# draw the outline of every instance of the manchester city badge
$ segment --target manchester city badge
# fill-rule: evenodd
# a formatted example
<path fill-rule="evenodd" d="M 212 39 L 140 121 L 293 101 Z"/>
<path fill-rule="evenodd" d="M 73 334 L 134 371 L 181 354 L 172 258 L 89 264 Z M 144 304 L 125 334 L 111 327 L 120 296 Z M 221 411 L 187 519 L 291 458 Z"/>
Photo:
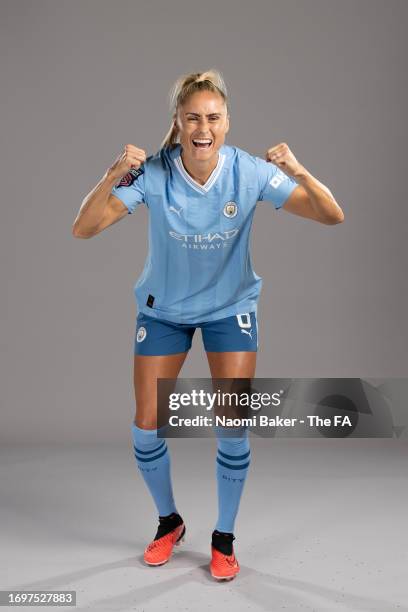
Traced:
<path fill-rule="evenodd" d="M 141 342 L 146 338 L 147 332 L 145 328 L 144 327 L 140 327 L 137 332 L 137 334 L 136 338 L 137 342 Z"/>
<path fill-rule="evenodd" d="M 237 205 L 235 202 L 231 201 L 225 204 L 223 210 L 224 215 L 229 218 L 232 218 L 236 216 L 238 211 Z"/>

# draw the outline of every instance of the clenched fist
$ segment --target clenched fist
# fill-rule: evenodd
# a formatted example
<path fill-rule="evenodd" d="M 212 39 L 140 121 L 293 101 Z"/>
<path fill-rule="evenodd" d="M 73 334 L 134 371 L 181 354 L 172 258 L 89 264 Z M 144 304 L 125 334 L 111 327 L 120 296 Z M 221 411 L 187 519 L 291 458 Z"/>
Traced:
<path fill-rule="evenodd" d="M 120 179 L 128 173 L 132 168 L 137 169 L 146 161 L 146 155 L 145 151 L 131 144 L 126 144 L 122 152 L 109 169 L 108 174 L 113 180 Z"/>
<path fill-rule="evenodd" d="M 300 164 L 286 143 L 281 143 L 269 149 L 266 153 L 265 158 L 267 162 L 272 162 L 277 166 L 289 176 L 294 176 L 298 170 L 301 166 Z"/>

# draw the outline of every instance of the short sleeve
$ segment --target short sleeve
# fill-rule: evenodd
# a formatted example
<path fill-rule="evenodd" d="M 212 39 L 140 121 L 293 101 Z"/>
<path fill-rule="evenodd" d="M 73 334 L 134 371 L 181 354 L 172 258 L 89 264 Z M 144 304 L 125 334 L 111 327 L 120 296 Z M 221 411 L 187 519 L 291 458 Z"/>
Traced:
<path fill-rule="evenodd" d="M 145 177 L 144 173 L 145 171 L 143 165 L 138 169 L 131 169 L 120 181 L 117 186 L 113 188 L 111 193 L 121 200 L 128 209 L 129 214 L 133 213 L 139 204 L 145 203 Z"/>
<path fill-rule="evenodd" d="M 298 186 L 297 182 L 282 171 L 274 164 L 256 157 L 257 170 L 260 190 L 258 200 L 262 201 L 265 200 L 272 202 L 275 208 L 278 209 L 282 207 L 294 189 Z"/>

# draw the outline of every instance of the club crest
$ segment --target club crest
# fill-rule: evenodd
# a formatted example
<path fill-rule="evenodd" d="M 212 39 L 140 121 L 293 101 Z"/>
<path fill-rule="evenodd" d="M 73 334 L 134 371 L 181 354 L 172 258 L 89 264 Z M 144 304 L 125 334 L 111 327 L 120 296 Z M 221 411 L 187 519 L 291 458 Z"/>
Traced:
<path fill-rule="evenodd" d="M 229 218 L 232 218 L 236 216 L 238 211 L 238 208 L 236 203 L 232 201 L 225 203 L 223 210 L 224 215 Z"/>
<path fill-rule="evenodd" d="M 141 169 L 136 169 L 132 168 L 125 176 L 123 176 L 117 186 L 118 187 L 126 186 L 127 187 L 131 186 L 144 171 Z"/>
<path fill-rule="evenodd" d="M 140 327 L 137 332 L 137 334 L 136 338 L 137 342 L 141 342 L 146 338 L 147 334 L 147 332 L 145 328 L 144 327 Z"/>

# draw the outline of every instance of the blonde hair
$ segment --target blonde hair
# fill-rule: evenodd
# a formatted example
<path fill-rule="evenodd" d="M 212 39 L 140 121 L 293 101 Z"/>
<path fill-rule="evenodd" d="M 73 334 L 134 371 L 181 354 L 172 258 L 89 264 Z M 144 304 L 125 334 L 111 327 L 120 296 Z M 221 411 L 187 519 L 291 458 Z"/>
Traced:
<path fill-rule="evenodd" d="M 215 69 L 211 69 L 201 73 L 191 73 L 178 78 L 171 88 L 169 96 L 170 100 L 170 108 L 173 120 L 170 129 L 161 144 L 161 148 L 168 147 L 172 148 L 178 141 L 178 131 L 174 123 L 177 112 L 179 106 L 184 104 L 188 97 L 198 91 L 208 91 L 219 94 L 224 101 L 227 107 L 227 112 L 229 115 L 229 105 L 227 97 L 227 89 L 223 78 L 220 72 Z"/>

